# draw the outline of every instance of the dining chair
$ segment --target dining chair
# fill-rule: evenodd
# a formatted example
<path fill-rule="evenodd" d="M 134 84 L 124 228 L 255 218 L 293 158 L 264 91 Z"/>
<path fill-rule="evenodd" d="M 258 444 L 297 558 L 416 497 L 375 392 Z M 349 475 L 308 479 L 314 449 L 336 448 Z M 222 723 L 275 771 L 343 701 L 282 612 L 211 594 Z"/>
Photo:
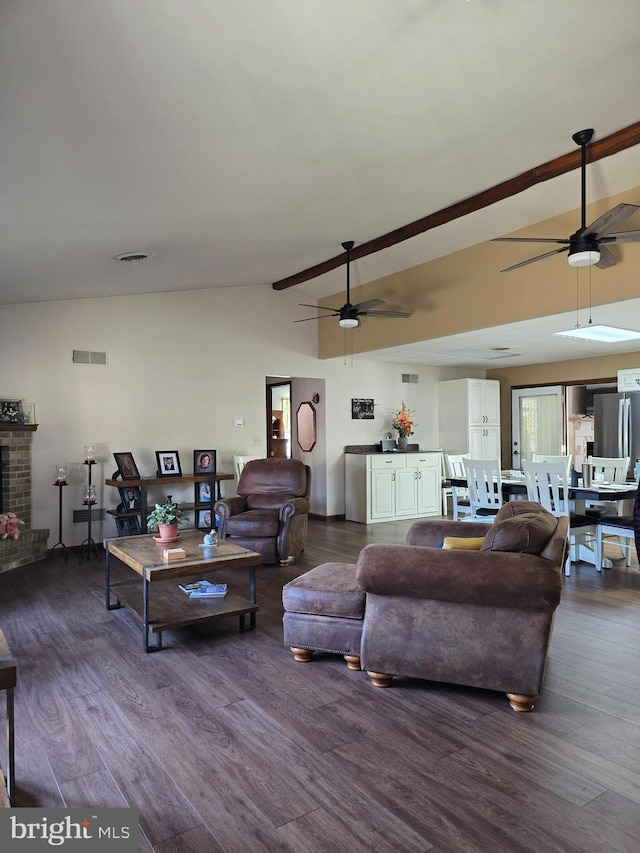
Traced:
<path fill-rule="evenodd" d="M 489 460 L 478 460 L 463 458 L 462 460 L 469 494 L 470 514 L 460 520 L 465 521 L 480 521 L 492 523 L 503 502 L 501 467 L 499 459 Z"/>
<path fill-rule="evenodd" d="M 577 560 L 577 536 L 589 536 L 595 552 L 595 565 L 600 566 L 602 561 L 597 536 L 597 524 L 596 519 L 571 511 L 570 482 L 566 461 L 563 459 L 557 462 L 531 461 L 523 461 L 522 465 L 524 473 L 528 499 L 539 503 L 556 517 L 565 516 L 569 518 L 569 535 L 570 547 L 564 569 L 565 576 L 570 576 L 571 562 Z"/>
<path fill-rule="evenodd" d="M 236 480 L 239 481 L 241 472 L 246 464 L 248 462 L 255 459 L 261 459 L 265 457 L 258 455 L 233 455 L 234 467 L 235 472 Z"/>
<path fill-rule="evenodd" d="M 603 457 L 589 456 L 586 463 L 591 466 L 591 482 L 622 483 L 626 482 L 629 468 L 630 457 Z M 601 517 L 605 515 L 609 516 L 614 515 L 623 516 L 631 510 L 626 501 L 587 501 L 587 514 Z M 631 553 L 622 540 L 625 536 L 621 533 L 617 538 L 621 553 L 625 559 L 626 565 L 630 566 Z"/>
<path fill-rule="evenodd" d="M 571 482 L 571 466 L 573 459 L 573 454 L 563 455 L 551 455 L 532 453 L 532 461 L 537 462 L 549 462 L 553 463 L 558 462 L 563 462 L 566 464 L 568 481 Z"/>
<path fill-rule="evenodd" d="M 443 487 L 443 515 L 447 515 L 448 506 L 446 498 L 451 497 L 452 509 L 452 516 L 453 520 L 458 520 L 461 512 L 466 515 L 471 513 L 469 498 L 468 489 L 461 487 L 453 486 L 449 483 L 445 483 Z M 450 454 L 444 453 L 445 475 L 446 480 L 453 478 L 465 478 L 465 473 L 463 459 L 469 458 L 468 454 Z"/>

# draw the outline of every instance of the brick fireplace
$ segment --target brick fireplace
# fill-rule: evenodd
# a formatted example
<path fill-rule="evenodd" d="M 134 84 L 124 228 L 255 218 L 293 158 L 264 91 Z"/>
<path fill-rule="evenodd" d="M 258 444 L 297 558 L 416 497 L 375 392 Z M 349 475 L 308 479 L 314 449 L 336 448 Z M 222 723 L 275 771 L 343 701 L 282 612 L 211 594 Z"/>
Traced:
<path fill-rule="evenodd" d="M 2 512 L 13 512 L 25 522 L 17 540 L 0 540 L 0 573 L 33 562 L 46 556 L 49 529 L 31 530 L 31 446 L 33 434 L 37 428 L 37 424 L 16 424 L 0 423 L 0 436 Z"/>

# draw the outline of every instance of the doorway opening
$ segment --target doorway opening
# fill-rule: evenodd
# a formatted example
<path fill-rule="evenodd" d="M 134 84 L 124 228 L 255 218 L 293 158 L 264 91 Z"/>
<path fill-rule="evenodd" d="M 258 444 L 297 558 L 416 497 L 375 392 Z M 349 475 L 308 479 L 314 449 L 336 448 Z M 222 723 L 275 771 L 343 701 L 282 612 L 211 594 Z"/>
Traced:
<path fill-rule="evenodd" d="M 578 472 L 589 455 L 594 455 L 594 436 L 596 424 L 594 417 L 594 399 L 599 394 L 615 392 L 618 388 L 615 380 L 607 378 L 578 383 L 512 389 L 512 467 L 520 470 L 522 460 L 531 459 L 532 453 L 572 454 L 572 467 Z"/>
<path fill-rule="evenodd" d="M 266 403 L 267 423 L 266 427 L 267 441 L 267 458 L 291 458 L 291 381 L 280 381 L 275 383 L 267 383 L 266 389 L 267 397 Z"/>

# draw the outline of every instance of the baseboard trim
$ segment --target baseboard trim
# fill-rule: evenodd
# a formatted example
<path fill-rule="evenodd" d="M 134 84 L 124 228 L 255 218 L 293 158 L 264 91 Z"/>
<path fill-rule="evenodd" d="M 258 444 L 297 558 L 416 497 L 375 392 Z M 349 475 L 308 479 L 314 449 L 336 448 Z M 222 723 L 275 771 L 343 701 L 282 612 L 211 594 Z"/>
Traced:
<path fill-rule="evenodd" d="M 346 519 L 346 515 L 344 514 L 328 516 L 322 515 L 315 513 L 309 513 L 309 518 L 316 520 L 325 522 L 336 521 L 343 521 Z"/>

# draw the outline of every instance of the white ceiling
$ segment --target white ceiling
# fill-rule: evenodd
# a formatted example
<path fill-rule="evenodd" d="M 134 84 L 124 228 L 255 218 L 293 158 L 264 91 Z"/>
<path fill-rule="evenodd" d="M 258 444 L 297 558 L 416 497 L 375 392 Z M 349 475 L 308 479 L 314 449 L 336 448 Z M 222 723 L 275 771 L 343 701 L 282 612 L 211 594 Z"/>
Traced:
<path fill-rule="evenodd" d="M 303 0 L 3 0 L 0 6 L 0 304 L 174 290 L 265 285 L 338 254 L 342 240 L 367 241 L 572 150 L 571 133 L 592 126 L 598 139 L 638 121 L 640 3 L 635 0 L 536 0 Z M 362 283 L 576 207 L 580 196 L 577 171 L 498 205 L 354 263 L 354 282 Z M 551 354 L 546 335 L 529 334 L 530 327 L 464 335 L 464 340 L 414 345 L 402 354 L 402 360 L 458 364 L 486 346 L 516 346 L 528 364 Z M 589 167 L 589 201 L 640 185 L 640 152 L 632 149 Z M 344 289 L 344 269 L 295 287 L 303 302 Z M 132 266 L 112 259 L 127 251 L 146 251 L 149 260 Z M 629 327 L 629 303 L 609 321 Z M 540 263 L 566 264 L 563 256 Z"/>

